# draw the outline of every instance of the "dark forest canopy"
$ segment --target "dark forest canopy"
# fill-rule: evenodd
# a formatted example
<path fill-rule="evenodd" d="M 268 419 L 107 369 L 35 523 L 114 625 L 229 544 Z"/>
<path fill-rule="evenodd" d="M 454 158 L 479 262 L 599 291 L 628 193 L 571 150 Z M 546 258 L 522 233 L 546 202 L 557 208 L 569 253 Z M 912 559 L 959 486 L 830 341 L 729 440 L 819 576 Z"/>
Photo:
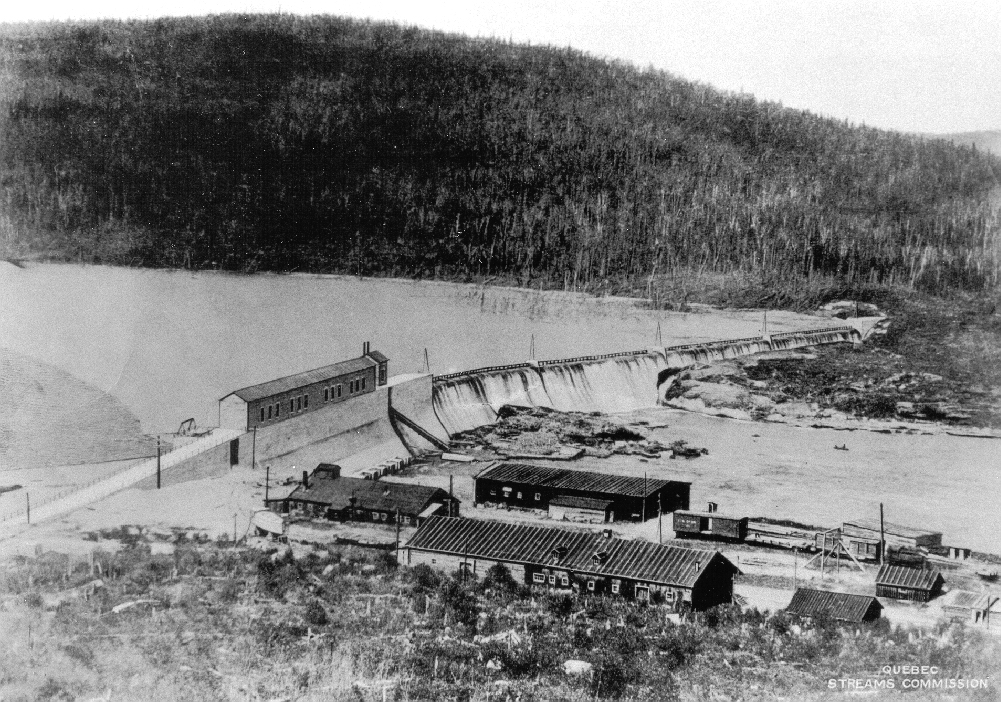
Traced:
<path fill-rule="evenodd" d="M 853 125 L 570 50 L 520 45 L 340 18 L 273 15 L 0 26 L 0 174 L 4 207 L 0 215 L 0 244 L 11 255 L 31 253 L 61 258 L 155 266 L 408 275 L 500 276 L 553 287 L 596 289 L 609 279 L 638 280 L 687 272 L 760 274 L 781 280 L 836 279 L 851 285 L 901 284 L 932 291 L 987 290 L 998 283 L 1001 242 L 998 201 L 1001 161 L 972 147 Z"/>

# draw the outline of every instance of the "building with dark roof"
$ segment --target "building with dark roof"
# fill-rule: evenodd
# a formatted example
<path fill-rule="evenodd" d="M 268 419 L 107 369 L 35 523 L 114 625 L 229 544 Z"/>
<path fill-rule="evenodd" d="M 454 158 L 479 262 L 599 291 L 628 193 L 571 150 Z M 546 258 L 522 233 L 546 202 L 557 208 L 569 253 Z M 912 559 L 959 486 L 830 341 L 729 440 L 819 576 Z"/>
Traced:
<path fill-rule="evenodd" d="M 856 624 L 874 621 L 880 618 L 883 607 L 874 596 L 826 591 L 800 587 L 794 594 L 792 600 L 785 610 L 790 614 L 805 618 L 827 618 L 837 621 Z"/>
<path fill-rule="evenodd" d="M 579 498 L 590 500 L 589 511 L 595 511 L 598 502 L 606 503 L 606 521 L 637 521 L 655 517 L 659 511 L 670 512 L 688 507 L 691 484 L 687 482 L 617 475 L 507 462 L 502 462 L 489 467 L 475 477 L 475 503 L 547 510 L 554 499 Z"/>
<path fill-rule="evenodd" d="M 398 515 L 401 525 L 416 525 L 432 515 L 459 515 L 459 501 L 440 488 L 339 476 L 339 466 L 321 463 L 311 475 L 304 474 L 302 483 L 286 495 L 275 496 L 268 500 L 268 506 L 279 512 L 306 517 L 316 517 L 339 521 L 354 520 L 387 523 L 395 523 Z"/>
<path fill-rule="evenodd" d="M 358 395 L 375 391 L 376 387 L 387 384 L 388 360 L 382 353 L 370 350 L 370 344 L 365 342 L 362 356 L 330 365 L 239 389 L 219 399 L 219 423 L 221 427 L 246 431 L 273 424 L 338 403 L 347 401 Z"/>
<path fill-rule="evenodd" d="M 932 569 L 921 569 L 892 565 L 883 565 L 878 572 L 876 579 L 876 596 L 922 602 L 926 602 L 941 594 L 944 578 L 938 570 Z"/>
<path fill-rule="evenodd" d="M 481 575 L 496 562 L 505 565 L 516 579 L 528 585 L 661 602 L 675 610 L 690 608 L 701 610 L 732 601 L 733 579 L 740 571 L 718 551 L 688 549 L 642 541 L 613 538 L 605 534 L 526 524 L 457 518 L 434 517 L 425 521 L 408 543 L 400 549 L 399 560 L 402 565 L 426 564 L 434 568 L 450 572 L 463 571 Z"/>

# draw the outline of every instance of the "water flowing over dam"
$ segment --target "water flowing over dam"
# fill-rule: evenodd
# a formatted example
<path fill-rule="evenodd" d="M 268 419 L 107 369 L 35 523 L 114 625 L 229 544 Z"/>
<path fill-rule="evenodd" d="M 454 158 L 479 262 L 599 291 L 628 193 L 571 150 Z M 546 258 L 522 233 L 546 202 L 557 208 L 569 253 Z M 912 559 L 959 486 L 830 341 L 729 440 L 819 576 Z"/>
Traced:
<path fill-rule="evenodd" d="M 778 334 L 767 337 L 736 339 L 568 359 L 544 361 L 477 369 L 435 377 L 433 385 L 433 407 L 439 420 L 450 436 L 496 421 L 498 410 L 505 405 L 548 407 L 562 411 L 597 412 L 621 412 L 656 406 L 658 402 L 658 385 L 669 371 L 774 350 L 786 350 L 822 344 L 860 341 L 860 334 L 855 328 L 848 326 Z"/>

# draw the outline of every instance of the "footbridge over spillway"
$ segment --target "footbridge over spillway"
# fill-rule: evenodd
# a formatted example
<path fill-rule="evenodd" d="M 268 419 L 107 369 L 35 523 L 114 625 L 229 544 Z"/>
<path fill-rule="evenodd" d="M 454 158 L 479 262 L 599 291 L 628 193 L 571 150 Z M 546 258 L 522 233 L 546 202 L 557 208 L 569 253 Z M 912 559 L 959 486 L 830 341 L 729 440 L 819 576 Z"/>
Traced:
<path fill-rule="evenodd" d="M 433 406 L 438 419 L 450 435 L 495 422 L 500 408 L 505 405 L 546 407 L 561 411 L 599 412 L 621 412 L 653 407 L 658 404 L 659 385 L 676 371 L 702 363 L 710 363 L 765 352 L 836 343 L 859 343 L 863 337 L 854 326 L 841 326 L 775 334 L 768 336 L 697 343 L 598 355 L 488 367 L 433 377 Z"/>

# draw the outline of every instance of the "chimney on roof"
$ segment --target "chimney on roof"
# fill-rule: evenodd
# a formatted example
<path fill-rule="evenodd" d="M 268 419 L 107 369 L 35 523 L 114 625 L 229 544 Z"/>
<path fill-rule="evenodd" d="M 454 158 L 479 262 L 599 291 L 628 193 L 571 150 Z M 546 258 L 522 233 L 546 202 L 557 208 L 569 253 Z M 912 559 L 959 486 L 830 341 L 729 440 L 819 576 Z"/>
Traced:
<path fill-rule="evenodd" d="M 718 504 L 714 502 L 708 502 L 707 512 L 709 513 L 713 513 L 717 512 L 718 508 Z"/>
<path fill-rule="evenodd" d="M 307 470 L 303 470 L 302 475 L 302 485 L 304 489 L 309 489 L 309 478 Z"/>
<path fill-rule="evenodd" d="M 370 354 L 370 343 L 369 341 L 365 341 L 364 343 L 363 341 L 363 351 L 362 356 L 366 356 Z"/>
<path fill-rule="evenodd" d="M 602 532 L 602 536 L 607 539 L 611 539 L 612 537 L 612 530 L 610 529 L 603 529 Z"/>

